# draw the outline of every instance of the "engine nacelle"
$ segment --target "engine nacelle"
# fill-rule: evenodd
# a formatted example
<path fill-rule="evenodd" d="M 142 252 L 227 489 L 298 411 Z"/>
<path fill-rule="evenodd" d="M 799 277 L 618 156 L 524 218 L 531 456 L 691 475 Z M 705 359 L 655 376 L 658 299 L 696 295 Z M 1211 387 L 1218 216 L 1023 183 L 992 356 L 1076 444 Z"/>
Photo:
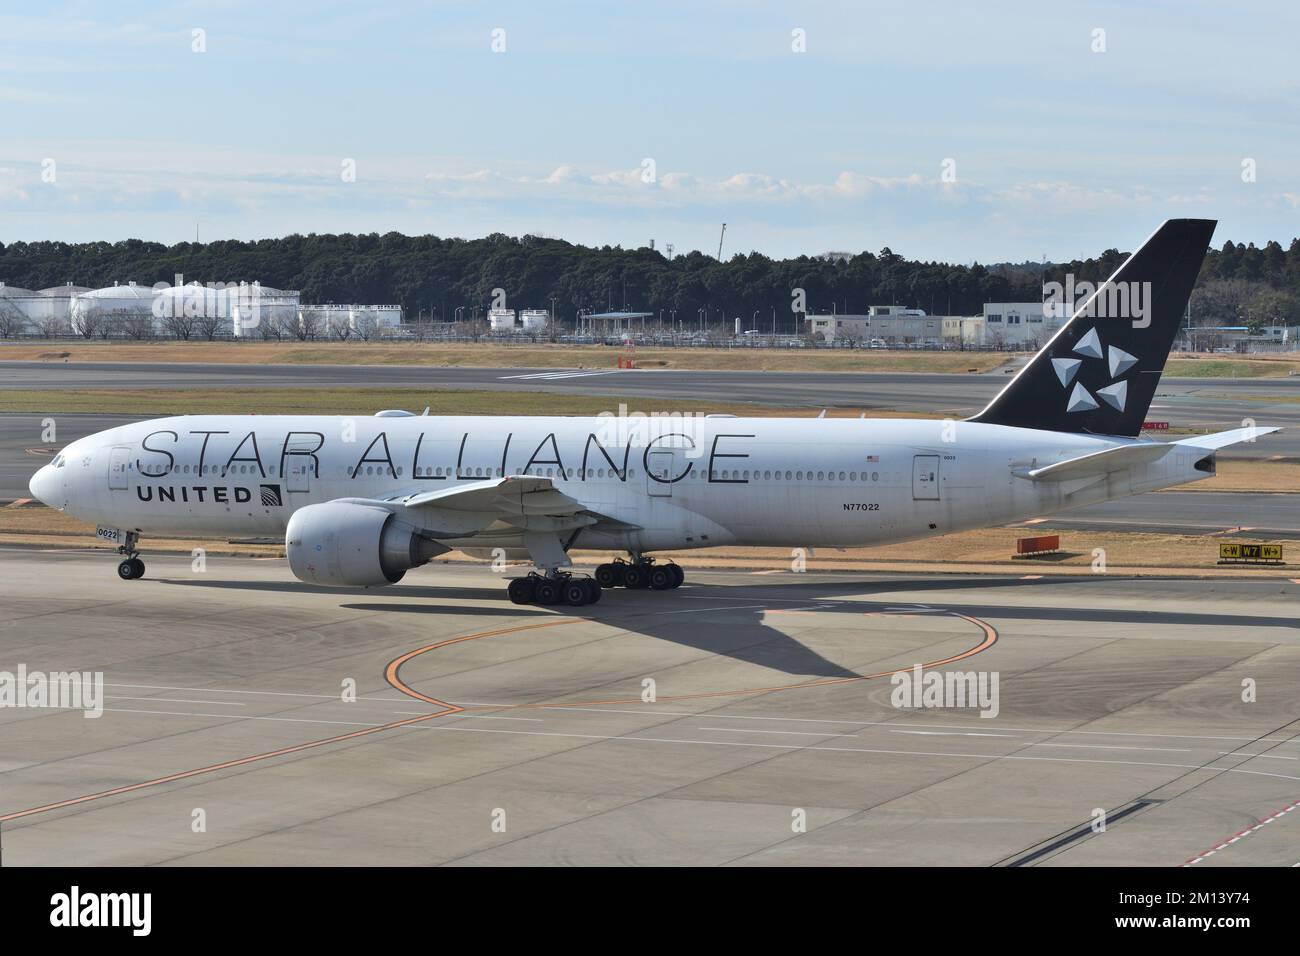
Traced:
<path fill-rule="evenodd" d="M 342 500 L 304 506 L 293 513 L 286 529 L 286 553 L 291 570 L 298 579 L 307 583 L 330 586 L 359 587 L 382 586 L 398 582 L 410 568 L 425 564 L 433 557 L 450 549 L 423 535 L 417 528 L 400 520 L 394 512 L 364 502 Z"/>

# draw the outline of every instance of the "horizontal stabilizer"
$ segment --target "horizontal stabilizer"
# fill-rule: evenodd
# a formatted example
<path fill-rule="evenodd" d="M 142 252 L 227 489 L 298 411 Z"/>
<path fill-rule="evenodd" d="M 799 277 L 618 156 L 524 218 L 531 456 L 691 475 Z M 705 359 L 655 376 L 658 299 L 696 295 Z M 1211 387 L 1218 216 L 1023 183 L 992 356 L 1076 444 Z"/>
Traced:
<path fill-rule="evenodd" d="M 1104 475 L 1157 461 L 1175 447 L 1171 444 L 1155 442 L 1144 442 L 1115 447 L 1031 469 L 1018 470 L 1016 476 L 1037 481 L 1063 481 Z"/>
<path fill-rule="evenodd" d="M 1213 450 L 1242 442 L 1253 442 L 1256 438 L 1279 431 L 1280 427 L 1258 427 L 1252 426 L 1182 439 L 1173 444 Z"/>

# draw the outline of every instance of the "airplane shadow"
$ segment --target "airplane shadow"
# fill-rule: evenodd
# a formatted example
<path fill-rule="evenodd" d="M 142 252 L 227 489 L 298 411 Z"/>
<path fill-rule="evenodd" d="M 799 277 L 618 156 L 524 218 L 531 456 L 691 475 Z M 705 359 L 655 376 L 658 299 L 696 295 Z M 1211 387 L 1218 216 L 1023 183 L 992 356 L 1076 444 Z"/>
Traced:
<path fill-rule="evenodd" d="M 358 599 L 373 594 L 427 601 L 359 601 L 340 604 L 343 608 L 371 612 L 544 619 L 555 614 L 604 622 L 627 631 L 801 678 L 850 678 L 862 675 L 833 661 L 769 623 L 766 610 L 816 603 L 817 613 L 861 615 L 867 611 L 911 604 L 917 592 L 986 591 L 1002 588 L 1077 587 L 1096 583 L 1095 579 L 1067 577 L 1027 581 L 1018 576 L 962 578 L 897 578 L 838 581 L 781 581 L 735 585 L 696 583 L 676 596 L 766 604 L 765 608 L 698 608 L 711 617 L 700 623 L 695 614 L 671 613 L 692 610 L 693 601 L 674 600 L 675 593 L 607 591 L 599 604 L 581 607 L 536 608 L 508 604 L 501 588 L 399 585 L 388 591 L 317 587 L 296 582 L 157 579 L 170 585 L 279 593 L 328 594 Z M 1036 606 L 990 602 L 957 606 L 963 614 L 987 620 L 1036 621 L 1074 625 L 1059 631 L 1086 636 L 1105 625 L 1169 626 L 1196 625 L 1229 628 L 1295 628 L 1294 618 L 1114 608 Z M 447 599 L 487 601 L 483 606 L 448 604 Z M 723 623 L 712 616 L 725 611 Z M 864 641 L 871 634 L 864 626 Z"/>

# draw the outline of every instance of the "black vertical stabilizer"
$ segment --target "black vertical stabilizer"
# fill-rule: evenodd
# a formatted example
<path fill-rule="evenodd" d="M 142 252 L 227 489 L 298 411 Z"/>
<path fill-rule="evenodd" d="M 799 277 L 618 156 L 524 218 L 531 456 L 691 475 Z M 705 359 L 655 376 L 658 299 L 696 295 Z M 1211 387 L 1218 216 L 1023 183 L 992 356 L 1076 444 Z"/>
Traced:
<path fill-rule="evenodd" d="M 1139 434 L 1216 225 L 1215 220 L 1179 219 L 1165 221 L 1090 297 L 1081 300 L 1072 318 L 972 421 L 1027 428 L 1132 437 Z"/>

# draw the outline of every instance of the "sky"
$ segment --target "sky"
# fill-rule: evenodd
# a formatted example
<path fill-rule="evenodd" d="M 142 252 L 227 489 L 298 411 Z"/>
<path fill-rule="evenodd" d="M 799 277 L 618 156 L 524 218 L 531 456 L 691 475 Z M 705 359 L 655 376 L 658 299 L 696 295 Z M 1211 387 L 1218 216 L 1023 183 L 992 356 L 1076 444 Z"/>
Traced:
<path fill-rule="evenodd" d="M 755 250 L 775 257 L 888 248 L 907 257 L 958 262 L 1065 260 L 1134 247 L 1166 217 L 1220 219 L 1214 242 L 1288 242 L 1300 232 L 1300 70 L 1295 69 L 1300 6 L 1292 2 L 832 2 L 613 0 L 562 2 L 246 2 L 63 2 L 0 6 L 0 241 L 249 239 L 315 232 L 389 232 L 474 238 L 496 232 L 543 235 L 585 244 L 717 252 L 720 224 L 727 222 L 723 256 Z"/>

